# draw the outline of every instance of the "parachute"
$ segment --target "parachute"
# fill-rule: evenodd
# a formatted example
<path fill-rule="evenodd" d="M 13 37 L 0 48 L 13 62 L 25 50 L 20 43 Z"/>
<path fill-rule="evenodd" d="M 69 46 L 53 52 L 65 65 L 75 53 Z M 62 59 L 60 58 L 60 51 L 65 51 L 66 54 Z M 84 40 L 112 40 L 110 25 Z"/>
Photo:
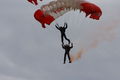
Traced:
<path fill-rule="evenodd" d="M 38 4 L 37 0 L 26 0 L 29 2 L 35 5 L 39 5 Z M 41 1 L 43 0 L 39 0 Z"/>
<path fill-rule="evenodd" d="M 77 11 L 75 10 L 80 10 L 80 13 L 82 10 L 85 14 L 86 12 L 86 17 L 89 16 L 89 18 L 97 20 L 99 20 L 102 14 L 102 12 L 100 8 L 96 5 L 92 3 L 88 2 L 84 0 L 56 0 L 58 1 L 53 1 L 45 5 L 41 6 L 41 8 L 35 11 L 34 16 L 35 19 L 42 24 L 43 29 L 44 28 L 46 27 L 45 24 L 49 25 L 56 19 L 68 12 L 72 10 Z"/>

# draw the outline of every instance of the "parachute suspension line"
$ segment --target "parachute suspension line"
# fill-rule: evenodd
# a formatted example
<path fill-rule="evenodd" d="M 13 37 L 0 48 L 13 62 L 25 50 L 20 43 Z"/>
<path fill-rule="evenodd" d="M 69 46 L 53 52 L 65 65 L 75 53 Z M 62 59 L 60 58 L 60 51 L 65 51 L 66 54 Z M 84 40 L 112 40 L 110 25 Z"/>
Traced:
<path fill-rule="evenodd" d="M 79 16 L 80 18 L 78 11 L 77 11 L 73 13 L 74 15 L 73 14 L 72 18 L 70 22 L 74 24 L 71 25 L 77 27 L 77 24 L 81 22 L 79 22 L 80 20 Z"/>
<path fill-rule="evenodd" d="M 63 21 L 68 23 L 68 21 L 69 23 L 72 18 L 70 13 L 69 12 L 67 13 L 63 16 Z"/>

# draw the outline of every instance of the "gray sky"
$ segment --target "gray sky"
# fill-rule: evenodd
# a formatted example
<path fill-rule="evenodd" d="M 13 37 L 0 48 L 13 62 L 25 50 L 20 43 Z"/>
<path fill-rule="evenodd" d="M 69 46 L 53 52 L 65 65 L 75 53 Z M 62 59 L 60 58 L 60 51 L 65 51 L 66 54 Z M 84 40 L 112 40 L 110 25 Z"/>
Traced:
<path fill-rule="evenodd" d="M 83 13 L 79 13 L 79 11 L 73 12 L 75 11 L 72 11 L 66 14 L 58 19 L 45 29 L 43 29 L 39 23 L 33 18 L 33 14 L 35 10 L 39 8 L 42 5 L 47 3 L 52 0 L 44 0 L 42 4 L 41 2 L 37 7 L 29 3 L 25 0 L 1 0 L 0 3 L 0 59 L 0 80 L 120 80 L 120 45 L 120 26 L 120 18 L 119 16 L 120 12 L 119 7 L 120 9 L 120 1 L 118 0 L 88 0 L 100 6 L 103 12 L 103 14 L 100 20 L 98 21 L 93 20 L 88 18 L 85 18 L 85 14 Z M 69 28 L 68 26 L 67 34 L 68 36 L 74 44 L 74 48 L 70 53 L 74 55 L 82 49 L 85 49 L 86 53 L 82 55 L 81 59 L 80 59 L 76 61 L 71 64 L 63 64 L 63 60 L 64 50 L 61 48 L 60 35 L 59 31 L 54 27 L 55 23 L 61 24 L 62 26 L 64 22 L 68 22 Z"/>

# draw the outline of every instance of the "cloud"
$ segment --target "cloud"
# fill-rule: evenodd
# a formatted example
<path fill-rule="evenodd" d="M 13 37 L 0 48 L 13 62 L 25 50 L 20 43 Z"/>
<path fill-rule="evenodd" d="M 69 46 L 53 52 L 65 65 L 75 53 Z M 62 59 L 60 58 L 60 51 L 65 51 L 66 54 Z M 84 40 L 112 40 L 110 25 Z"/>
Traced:
<path fill-rule="evenodd" d="M 10 76 L 2 75 L 0 75 L 0 80 L 29 80 L 27 79 L 19 78 Z"/>

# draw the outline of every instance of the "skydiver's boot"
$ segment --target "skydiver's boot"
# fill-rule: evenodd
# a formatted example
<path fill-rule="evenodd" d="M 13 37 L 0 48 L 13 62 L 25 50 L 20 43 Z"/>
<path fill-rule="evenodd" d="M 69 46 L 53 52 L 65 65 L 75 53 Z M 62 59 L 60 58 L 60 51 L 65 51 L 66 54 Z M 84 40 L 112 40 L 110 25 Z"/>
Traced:
<path fill-rule="evenodd" d="M 50 25 L 55 19 L 51 16 L 47 14 L 48 15 L 43 14 L 45 13 L 39 9 L 36 11 L 35 10 L 34 17 L 37 21 L 41 23 L 43 28 L 46 28 L 45 24 L 46 24 Z"/>

